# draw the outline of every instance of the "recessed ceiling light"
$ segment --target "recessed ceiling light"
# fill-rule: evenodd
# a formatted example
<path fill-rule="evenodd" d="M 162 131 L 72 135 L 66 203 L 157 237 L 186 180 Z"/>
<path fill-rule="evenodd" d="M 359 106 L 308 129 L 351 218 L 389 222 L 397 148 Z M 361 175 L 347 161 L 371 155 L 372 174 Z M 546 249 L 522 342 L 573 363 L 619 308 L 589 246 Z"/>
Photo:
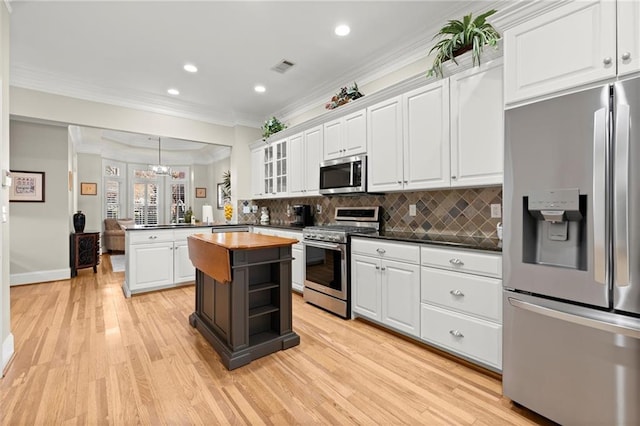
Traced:
<path fill-rule="evenodd" d="M 198 70 L 198 69 L 195 65 L 191 64 L 185 64 L 183 68 L 184 68 L 185 71 L 192 73 L 196 73 Z"/>
<path fill-rule="evenodd" d="M 259 93 L 264 93 L 266 90 L 265 86 L 260 85 L 256 85 L 254 88 L 255 91 Z"/>
<path fill-rule="evenodd" d="M 166 91 L 171 95 L 178 95 L 180 94 L 179 90 L 175 89 L 176 88 L 171 88 Z"/>
<path fill-rule="evenodd" d="M 336 26 L 334 31 L 336 35 L 341 36 L 345 36 L 349 34 L 350 32 L 350 28 L 349 26 L 345 24 L 341 24 L 341 25 Z"/>

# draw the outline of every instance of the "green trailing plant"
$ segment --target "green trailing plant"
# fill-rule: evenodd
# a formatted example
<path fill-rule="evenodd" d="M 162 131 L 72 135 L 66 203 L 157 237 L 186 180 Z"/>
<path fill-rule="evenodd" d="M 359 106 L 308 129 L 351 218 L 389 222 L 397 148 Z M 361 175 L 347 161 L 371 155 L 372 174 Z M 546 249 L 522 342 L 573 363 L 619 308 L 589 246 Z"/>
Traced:
<path fill-rule="evenodd" d="M 494 14 L 497 10 L 493 9 L 478 16 L 474 19 L 471 13 L 463 17 L 462 20 L 450 20 L 433 38 L 443 38 L 433 46 L 429 53 L 436 52 L 432 66 L 427 73 L 427 77 L 436 76 L 443 77 L 442 66 L 445 61 L 451 60 L 457 65 L 455 57 L 470 50 L 472 51 L 472 56 L 473 66 L 480 65 L 480 57 L 485 45 L 496 47 L 499 39 L 500 35 L 491 24 L 486 21 L 486 18 Z"/>
<path fill-rule="evenodd" d="M 263 132 L 263 139 L 267 138 L 271 135 L 285 129 L 287 125 L 281 123 L 275 116 L 265 121 L 262 128 Z"/>
<path fill-rule="evenodd" d="M 230 171 L 225 171 L 227 172 L 223 172 L 222 191 L 224 200 L 226 201 L 230 201 L 231 197 L 231 176 Z"/>

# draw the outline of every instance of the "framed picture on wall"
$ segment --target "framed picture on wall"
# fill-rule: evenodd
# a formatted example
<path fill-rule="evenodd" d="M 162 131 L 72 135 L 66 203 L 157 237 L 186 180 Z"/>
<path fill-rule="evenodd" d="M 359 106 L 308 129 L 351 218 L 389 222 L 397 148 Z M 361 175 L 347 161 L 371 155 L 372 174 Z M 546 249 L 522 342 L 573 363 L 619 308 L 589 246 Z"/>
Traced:
<path fill-rule="evenodd" d="M 195 194 L 196 198 L 206 198 L 206 188 L 200 187 L 196 187 L 196 191 Z"/>
<path fill-rule="evenodd" d="M 97 183 L 94 183 L 82 182 L 80 186 L 81 190 L 81 195 L 97 195 Z"/>
<path fill-rule="evenodd" d="M 45 202 L 45 172 L 17 171 L 11 171 L 12 185 L 10 188 L 9 197 L 9 202 Z"/>

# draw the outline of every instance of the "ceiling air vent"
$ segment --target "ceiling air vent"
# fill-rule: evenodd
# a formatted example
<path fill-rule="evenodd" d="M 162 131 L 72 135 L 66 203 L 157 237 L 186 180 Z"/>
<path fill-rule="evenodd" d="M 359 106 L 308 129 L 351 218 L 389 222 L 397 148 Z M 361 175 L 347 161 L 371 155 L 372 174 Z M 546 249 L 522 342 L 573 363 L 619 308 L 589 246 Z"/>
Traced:
<path fill-rule="evenodd" d="M 285 59 L 283 59 L 283 60 L 270 69 L 280 73 L 284 73 L 290 69 L 294 64 L 294 63 L 289 61 Z"/>

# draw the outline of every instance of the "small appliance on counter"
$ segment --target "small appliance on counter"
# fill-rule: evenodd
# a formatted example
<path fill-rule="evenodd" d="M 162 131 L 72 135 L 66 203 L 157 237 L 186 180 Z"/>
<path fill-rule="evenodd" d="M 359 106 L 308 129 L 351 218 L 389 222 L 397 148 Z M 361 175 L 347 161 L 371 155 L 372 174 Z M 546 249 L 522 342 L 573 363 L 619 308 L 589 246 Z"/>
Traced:
<path fill-rule="evenodd" d="M 270 222 L 269 212 L 268 207 L 262 207 L 261 209 L 260 224 L 264 225 L 268 225 Z"/>
<path fill-rule="evenodd" d="M 305 204 L 298 205 L 293 205 L 292 208 L 293 216 L 293 220 L 290 224 L 293 226 L 308 226 L 313 225 L 313 221 L 312 206 Z"/>

